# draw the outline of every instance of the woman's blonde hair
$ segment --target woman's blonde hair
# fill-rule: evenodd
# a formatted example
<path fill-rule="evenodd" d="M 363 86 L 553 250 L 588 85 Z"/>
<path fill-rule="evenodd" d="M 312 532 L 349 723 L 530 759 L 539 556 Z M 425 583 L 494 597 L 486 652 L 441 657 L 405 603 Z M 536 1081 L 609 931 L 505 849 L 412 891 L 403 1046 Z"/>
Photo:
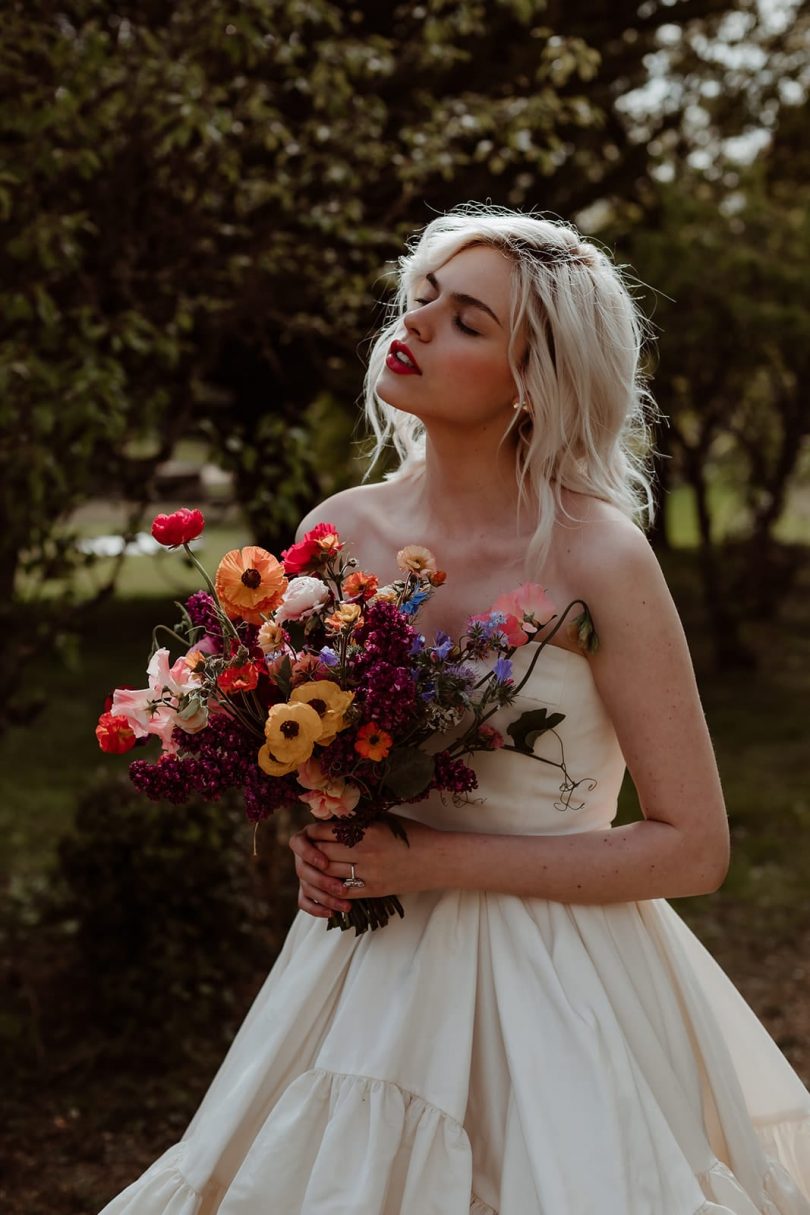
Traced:
<path fill-rule="evenodd" d="M 424 466 L 425 430 L 420 420 L 385 403 L 375 393 L 390 342 L 403 333 L 402 316 L 409 310 L 414 284 L 465 248 L 482 244 L 500 249 L 514 263 L 509 356 L 518 395 L 528 408 L 516 411 L 502 439 L 517 431 L 516 477 L 521 504 L 528 500 L 527 486 L 532 487 L 538 508 L 537 525 L 527 553 L 527 569 L 541 569 L 547 556 L 555 519 L 564 511 L 559 493 L 565 488 L 606 500 L 642 526 L 652 519 L 654 504 L 649 467 L 650 423 L 659 416 L 642 369 L 642 350 L 650 328 L 627 287 L 622 271 L 609 256 L 564 221 L 488 206 L 467 203 L 432 221 L 412 243 L 398 264 L 398 284 L 386 324 L 373 343 L 366 378 L 364 404 L 366 420 L 374 440 L 367 477 L 384 449 L 392 443 L 400 463 L 387 479 L 416 476 Z M 517 335 L 525 322 L 528 341 L 525 359 L 517 361 Z"/>

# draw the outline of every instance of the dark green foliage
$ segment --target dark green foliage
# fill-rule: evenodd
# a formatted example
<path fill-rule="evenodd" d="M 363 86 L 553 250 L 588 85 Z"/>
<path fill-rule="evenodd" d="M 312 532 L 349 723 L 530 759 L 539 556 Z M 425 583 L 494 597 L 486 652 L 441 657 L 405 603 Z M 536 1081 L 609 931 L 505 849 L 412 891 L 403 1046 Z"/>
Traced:
<path fill-rule="evenodd" d="M 250 833 L 240 812 L 220 804 L 177 807 L 146 801 L 122 776 L 100 780 L 79 799 L 73 830 L 60 842 L 51 919 L 74 928 L 76 990 L 96 1031 L 105 1034 L 115 1051 L 160 1053 L 165 1043 L 176 1045 L 202 1028 L 220 1024 L 223 1039 L 245 983 L 272 963 L 269 934 L 259 921 L 251 872 Z"/>

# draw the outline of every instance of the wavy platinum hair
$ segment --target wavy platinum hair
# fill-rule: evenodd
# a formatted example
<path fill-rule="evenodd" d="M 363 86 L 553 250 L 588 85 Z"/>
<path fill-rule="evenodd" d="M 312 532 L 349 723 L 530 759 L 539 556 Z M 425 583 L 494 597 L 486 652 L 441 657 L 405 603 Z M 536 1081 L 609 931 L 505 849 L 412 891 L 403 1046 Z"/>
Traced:
<path fill-rule="evenodd" d="M 621 269 L 610 257 L 565 221 L 470 203 L 435 219 L 412 242 L 398 264 L 398 284 L 386 323 L 372 347 L 365 383 L 364 411 L 374 441 L 366 479 L 386 447 L 393 444 L 400 464 L 386 479 L 417 477 L 425 466 L 425 428 L 420 420 L 382 401 L 375 392 L 390 342 L 403 333 L 402 317 L 409 309 L 416 283 L 465 248 L 484 245 L 499 249 L 513 262 L 509 357 L 518 396 L 527 408 L 515 411 L 502 439 L 517 438 L 515 470 L 521 505 L 528 502 L 530 488 L 537 506 L 537 525 L 526 554 L 527 571 L 541 569 L 548 555 L 555 520 L 565 514 L 560 491 L 565 488 L 610 502 L 642 527 L 652 520 L 654 505 L 649 459 L 651 422 L 659 417 L 642 368 L 643 343 L 651 337 L 648 323 L 630 293 Z M 518 335 L 525 323 L 528 351 L 521 362 L 518 358 Z"/>

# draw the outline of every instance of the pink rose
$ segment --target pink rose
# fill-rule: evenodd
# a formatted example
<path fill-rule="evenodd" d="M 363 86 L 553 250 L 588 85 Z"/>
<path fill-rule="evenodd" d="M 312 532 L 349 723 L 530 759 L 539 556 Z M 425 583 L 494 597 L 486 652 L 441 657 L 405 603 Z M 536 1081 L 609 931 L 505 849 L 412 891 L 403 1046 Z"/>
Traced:
<path fill-rule="evenodd" d="M 329 590 L 320 579 L 305 575 L 290 580 L 282 601 L 274 615 L 275 622 L 280 623 L 288 620 L 299 621 L 310 616 L 329 600 Z"/>

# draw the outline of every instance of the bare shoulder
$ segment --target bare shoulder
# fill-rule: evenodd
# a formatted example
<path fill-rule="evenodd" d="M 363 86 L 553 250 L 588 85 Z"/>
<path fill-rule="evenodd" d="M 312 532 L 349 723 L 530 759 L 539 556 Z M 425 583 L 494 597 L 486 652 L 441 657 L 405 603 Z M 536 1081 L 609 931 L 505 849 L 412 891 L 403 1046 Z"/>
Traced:
<path fill-rule="evenodd" d="M 644 532 L 612 504 L 573 493 L 563 503 L 574 518 L 562 521 L 556 543 L 558 561 L 565 574 L 565 581 L 588 606 L 600 643 L 593 665 L 606 679 L 610 674 L 615 679 L 640 678 L 645 670 L 663 674 L 662 667 L 680 670 L 685 678 L 692 678 L 691 661 L 679 615 L 657 558 Z"/>
<path fill-rule="evenodd" d="M 563 504 L 572 517 L 562 518 L 556 541 L 557 558 L 566 575 L 566 582 L 577 587 L 594 614 L 618 594 L 627 608 L 628 596 L 645 588 L 669 595 L 660 565 L 644 532 L 618 508 L 607 502 L 580 494 L 567 494 Z"/>
<path fill-rule="evenodd" d="M 350 487 L 327 498 L 311 510 L 302 520 L 296 532 L 296 541 L 319 523 L 327 522 L 333 524 L 344 537 L 351 537 L 354 532 L 365 525 L 368 519 L 383 508 L 390 508 L 396 496 L 396 482 L 382 482 Z"/>

